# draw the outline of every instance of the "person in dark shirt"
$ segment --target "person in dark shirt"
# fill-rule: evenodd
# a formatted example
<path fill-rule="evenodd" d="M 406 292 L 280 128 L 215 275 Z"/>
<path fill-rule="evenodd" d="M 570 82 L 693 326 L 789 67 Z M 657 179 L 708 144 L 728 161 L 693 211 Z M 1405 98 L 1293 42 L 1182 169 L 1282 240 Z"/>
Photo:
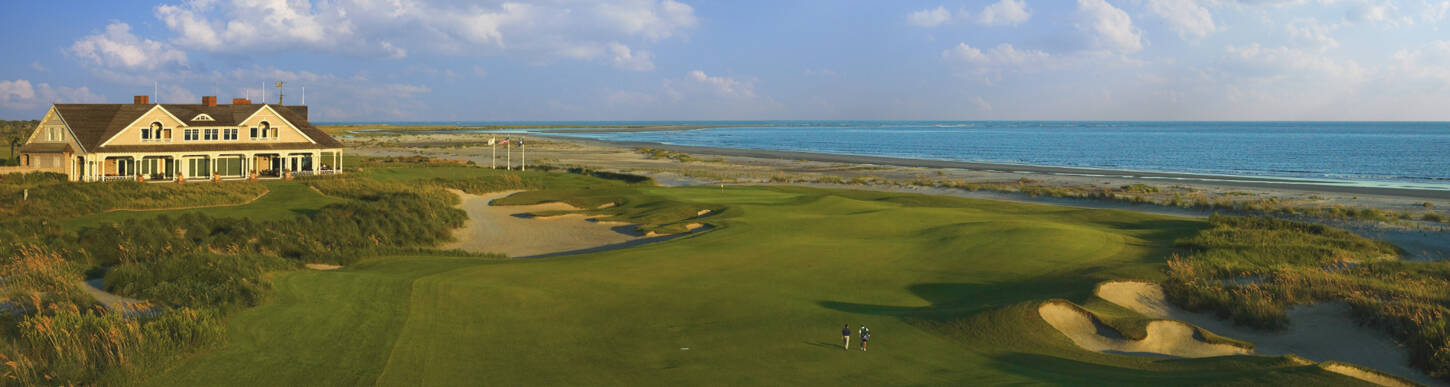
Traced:
<path fill-rule="evenodd" d="M 849 349 L 850 333 L 849 324 L 845 324 L 842 331 L 843 339 L 843 350 Z"/>
<path fill-rule="evenodd" d="M 860 348 L 863 352 L 867 350 L 867 344 L 869 340 L 870 336 L 870 331 L 863 323 L 861 326 L 859 335 L 860 339 Z"/>

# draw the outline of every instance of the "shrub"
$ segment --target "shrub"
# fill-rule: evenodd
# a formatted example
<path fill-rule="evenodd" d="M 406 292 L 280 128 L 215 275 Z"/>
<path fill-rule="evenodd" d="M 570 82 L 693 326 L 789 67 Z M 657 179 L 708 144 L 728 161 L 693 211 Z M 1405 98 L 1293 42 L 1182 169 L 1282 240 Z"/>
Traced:
<path fill-rule="evenodd" d="M 298 267 L 297 262 L 275 257 L 256 255 L 226 255 L 190 253 L 163 257 L 151 261 L 127 263 L 115 266 L 105 276 L 105 287 L 112 292 L 159 303 L 170 306 L 191 307 L 213 307 L 225 310 L 258 305 L 269 296 L 272 285 L 263 277 L 268 270 Z"/>

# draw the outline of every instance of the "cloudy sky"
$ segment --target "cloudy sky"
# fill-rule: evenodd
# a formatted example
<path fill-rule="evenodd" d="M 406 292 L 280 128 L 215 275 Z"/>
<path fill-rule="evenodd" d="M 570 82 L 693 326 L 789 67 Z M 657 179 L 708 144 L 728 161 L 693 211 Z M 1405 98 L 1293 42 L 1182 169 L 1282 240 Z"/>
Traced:
<path fill-rule="evenodd" d="M 158 83 L 160 102 L 195 103 L 204 95 L 260 98 L 262 85 L 285 80 L 288 104 L 298 102 L 304 88 L 314 121 L 904 119 L 940 120 L 1057 119 L 1112 120 L 1450 120 L 1450 0 L 1075 0 L 896 1 L 560 0 L 503 2 L 438 0 L 195 0 L 143 4 L 139 1 L 8 1 L 1 5 L 0 119 L 37 119 L 52 102 L 129 102 L 133 95 L 151 94 Z M 267 87 L 268 100 L 275 103 L 276 89 Z"/>

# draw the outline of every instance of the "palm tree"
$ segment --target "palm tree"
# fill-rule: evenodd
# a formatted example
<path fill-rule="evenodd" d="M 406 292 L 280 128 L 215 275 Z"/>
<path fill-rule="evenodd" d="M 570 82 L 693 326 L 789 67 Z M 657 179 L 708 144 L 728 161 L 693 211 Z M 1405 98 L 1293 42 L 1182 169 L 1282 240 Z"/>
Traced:
<path fill-rule="evenodd" d="M 22 139 L 18 136 L 11 136 L 8 141 L 10 146 L 10 157 L 18 161 L 19 157 L 15 153 L 15 147 L 21 143 Z"/>

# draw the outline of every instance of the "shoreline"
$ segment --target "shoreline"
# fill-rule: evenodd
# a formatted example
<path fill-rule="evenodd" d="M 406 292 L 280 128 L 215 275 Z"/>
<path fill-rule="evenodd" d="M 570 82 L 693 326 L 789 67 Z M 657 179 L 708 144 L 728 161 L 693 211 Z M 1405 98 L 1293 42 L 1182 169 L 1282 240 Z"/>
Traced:
<path fill-rule="evenodd" d="M 705 155 L 786 160 L 798 160 L 833 163 L 881 165 L 899 167 L 946 168 L 985 172 L 1104 178 L 1137 179 L 1154 181 L 1196 183 L 1249 188 L 1307 190 L 1347 194 L 1380 195 L 1442 200 L 1450 199 L 1450 188 L 1443 190 L 1413 188 L 1342 185 L 1331 182 L 1283 178 L 1216 175 L 1175 172 L 1138 171 L 1084 168 L 921 159 L 792 151 L 680 145 L 635 141 L 616 141 L 555 135 L 533 132 L 539 136 L 555 140 L 570 141 L 593 145 L 623 147 L 646 147 Z"/>

